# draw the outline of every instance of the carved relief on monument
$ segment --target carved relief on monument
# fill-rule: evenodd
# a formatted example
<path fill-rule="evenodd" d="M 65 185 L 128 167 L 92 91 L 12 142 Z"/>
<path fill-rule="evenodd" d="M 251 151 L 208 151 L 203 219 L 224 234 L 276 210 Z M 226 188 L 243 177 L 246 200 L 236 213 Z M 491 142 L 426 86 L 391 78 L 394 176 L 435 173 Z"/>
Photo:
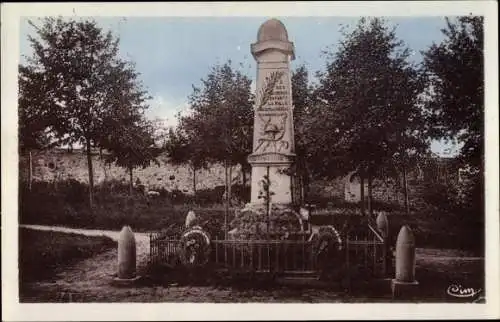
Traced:
<path fill-rule="evenodd" d="M 290 148 L 290 144 L 287 139 L 286 131 L 287 119 L 288 115 L 287 112 L 259 112 L 257 114 L 258 134 L 256 143 L 254 153 L 283 153 L 288 152 Z"/>

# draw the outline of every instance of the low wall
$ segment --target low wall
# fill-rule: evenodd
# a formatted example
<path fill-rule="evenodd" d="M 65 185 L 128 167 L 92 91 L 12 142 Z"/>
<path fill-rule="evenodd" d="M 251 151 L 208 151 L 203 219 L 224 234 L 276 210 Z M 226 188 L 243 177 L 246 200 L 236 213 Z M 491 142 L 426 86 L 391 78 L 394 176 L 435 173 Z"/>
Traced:
<path fill-rule="evenodd" d="M 70 179 L 88 183 L 87 156 L 81 150 L 69 151 L 60 149 L 42 151 L 32 151 L 33 181 L 60 181 Z M 149 189 L 163 188 L 170 191 L 179 190 L 189 194 L 193 194 L 193 176 L 192 169 L 185 165 L 174 165 L 164 156 L 159 156 L 159 165 L 152 165 L 144 169 L 140 168 L 134 170 L 134 183 L 138 178 L 141 183 L 147 185 Z M 346 186 L 347 177 L 330 180 L 316 180 L 310 184 L 310 196 L 326 199 L 347 200 L 351 202 L 358 202 L 360 193 L 359 180 L 353 175 L 351 182 Z M 112 164 L 106 164 L 97 151 L 92 155 L 94 168 L 94 179 L 96 184 L 113 179 L 128 183 L 129 178 L 125 169 Z M 385 178 L 385 180 L 377 179 L 373 180 L 373 200 L 391 203 L 403 204 L 403 192 L 401 186 L 393 180 Z M 211 189 L 225 185 L 224 167 L 219 164 L 213 164 L 207 169 L 201 169 L 196 172 L 196 190 Z M 423 181 L 416 172 L 408 174 L 408 186 L 410 201 L 413 205 L 419 202 L 419 197 L 422 192 Z M 20 155 L 19 175 L 21 180 L 28 181 L 29 165 L 28 154 Z M 242 173 L 238 165 L 232 169 L 232 184 L 243 184 Z M 247 174 L 247 184 L 250 184 L 250 174 Z"/>
<path fill-rule="evenodd" d="M 32 151 L 32 172 L 34 181 L 61 181 L 69 179 L 73 179 L 81 182 L 88 183 L 88 171 L 86 154 L 80 151 L 69 152 L 64 150 L 51 150 L 47 151 Z M 162 188 L 169 190 L 177 189 L 189 194 L 193 193 L 193 173 L 190 167 L 183 165 L 174 165 L 165 157 L 161 156 L 159 160 L 160 166 L 154 164 L 144 169 L 138 168 L 133 171 L 134 183 L 138 178 L 141 183 L 147 185 L 149 189 Z M 92 155 L 94 172 L 94 182 L 98 184 L 113 179 L 125 182 L 129 182 L 129 176 L 126 170 L 113 164 L 106 164 L 97 152 Z M 196 189 L 208 189 L 224 185 L 225 178 L 224 167 L 218 164 L 214 164 L 208 169 L 201 169 L 196 171 Z M 21 180 L 28 180 L 29 172 L 29 155 L 20 155 L 20 162 L 19 175 Z M 242 183 L 242 175 L 239 166 L 234 166 L 232 172 L 232 183 Z"/>

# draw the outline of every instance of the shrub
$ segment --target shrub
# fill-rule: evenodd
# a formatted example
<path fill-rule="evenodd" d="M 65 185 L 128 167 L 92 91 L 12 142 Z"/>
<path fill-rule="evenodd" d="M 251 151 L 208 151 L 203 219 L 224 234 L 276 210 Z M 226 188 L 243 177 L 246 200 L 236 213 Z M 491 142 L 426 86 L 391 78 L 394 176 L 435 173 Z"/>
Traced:
<path fill-rule="evenodd" d="M 442 210 L 443 211 L 452 212 L 455 208 L 455 202 L 453 197 L 456 193 L 456 189 L 452 185 L 448 185 L 441 183 L 427 183 L 424 187 L 423 191 L 422 198 L 427 205 L 433 208 Z"/>
<path fill-rule="evenodd" d="M 63 193 L 65 201 L 72 204 L 80 204 L 86 201 L 88 197 L 88 186 L 74 179 L 70 179 L 62 182 L 59 186 L 60 191 Z"/>
<path fill-rule="evenodd" d="M 196 192 L 196 203 L 200 205 L 213 205 L 218 204 L 225 203 L 225 186 L 217 186 L 211 189 L 201 189 Z M 231 205 L 241 205 L 250 200 L 250 187 L 236 184 L 232 186 L 231 195 Z"/>
<path fill-rule="evenodd" d="M 473 177 L 467 177 L 457 184 L 456 188 L 455 203 L 459 209 L 469 212 L 484 213 L 484 178 L 483 174 L 479 173 Z"/>
<path fill-rule="evenodd" d="M 218 186 L 212 189 L 206 189 L 198 190 L 196 193 L 196 202 L 201 205 L 207 205 L 221 203 L 223 198 L 224 190 L 224 186 Z"/>
<path fill-rule="evenodd" d="M 237 203 L 244 204 L 250 201 L 251 195 L 251 188 L 250 186 L 246 186 L 239 184 L 237 184 L 232 186 L 232 196 L 233 198 Z"/>
<path fill-rule="evenodd" d="M 33 224 L 54 225 L 86 228 L 119 230 L 124 224 L 129 225 L 136 231 L 158 231 L 166 228 L 173 224 L 181 230 L 188 210 L 194 210 L 201 224 L 213 237 L 223 238 L 225 206 L 219 202 L 212 202 L 212 195 L 217 195 L 224 188 L 202 190 L 209 196 L 196 205 L 191 204 L 195 199 L 179 190 L 170 192 L 160 189 L 160 197 L 148 198 L 141 194 L 128 195 L 128 186 L 117 182 L 96 187 L 94 209 L 90 211 L 87 200 L 87 185 L 72 181 L 58 183 L 57 188 L 53 183 L 41 182 L 34 182 L 30 191 L 26 183 L 20 181 L 19 190 L 19 222 L 25 224 Z M 476 204 L 469 202 L 468 207 L 455 207 L 455 213 L 443 207 L 438 195 L 434 196 L 430 191 L 426 192 L 428 200 L 432 201 L 434 205 L 428 209 L 420 209 L 408 215 L 396 208 L 388 211 L 391 236 L 391 244 L 394 245 L 399 230 L 403 224 L 409 225 L 414 231 L 418 247 L 484 248 L 484 212 L 479 212 Z M 364 217 L 360 216 L 359 205 L 344 202 L 340 198 L 333 201 L 329 208 L 318 208 L 312 212 L 311 223 L 315 225 L 324 225 L 331 224 L 340 229 L 347 222 L 353 227 L 362 226 Z M 374 203 L 374 209 L 387 209 L 394 206 Z M 234 209 L 230 209 L 228 216 L 228 224 L 235 218 Z M 479 184 L 475 189 L 478 200 L 483 193 Z M 453 206 L 453 201 L 445 198 Z"/>
<path fill-rule="evenodd" d="M 126 183 L 122 181 L 115 179 L 110 179 L 112 180 L 107 180 L 95 186 L 95 192 L 97 195 L 102 194 L 129 194 L 129 183 Z"/>
<path fill-rule="evenodd" d="M 338 198 L 334 198 L 325 196 L 318 193 L 309 193 L 306 199 L 306 203 L 316 205 L 316 207 L 321 208 L 326 208 L 334 206 L 338 206 L 342 201 Z"/>

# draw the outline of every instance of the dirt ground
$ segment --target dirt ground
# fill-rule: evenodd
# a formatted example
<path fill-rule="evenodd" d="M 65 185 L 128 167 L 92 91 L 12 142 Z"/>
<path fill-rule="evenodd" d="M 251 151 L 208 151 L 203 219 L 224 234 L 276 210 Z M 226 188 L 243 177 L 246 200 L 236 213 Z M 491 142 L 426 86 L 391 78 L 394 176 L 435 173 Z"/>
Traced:
<path fill-rule="evenodd" d="M 336 286 L 321 289 L 304 286 L 276 285 L 237 287 L 227 284 L 217 286 L 211 285 L 202 286 L 184 285 L 177 283 L 154 283 L 140 282 L 133 286 L 124 287 L 111 285 L 117 269 L 117 250 L 111 250 L 82 261 L 55 272 L 55 279 L 26 283 L 20 295 L 20 302 L 27 303 L 68 302 L 182 302 L 239 303 L 260 302 L 297 303 L 374 302 L 392 302 L 390 280 L 380 281 L 365 288 L 361 286 L 348 292 Z M 412 301 L 427 302 L 455 302 L 455 299 L 446 294 L 447 288 L 453 284 L 484 290 L 484 259 L 463 251 L 436 249 L 417 249 L 417 265 L 416 276 L 419 281 L 418 294 Z M 149 253 L 149 238 L 147 234 L 136 234 L 138 265 L 139 274 L 144 271 Z M 120 232 L 113 231 L 85 230 L 40 226 L 25 226 L 24 227 L 33 229 L 75 232 L 87 235 L 105 235 L 116 240 Z"/>

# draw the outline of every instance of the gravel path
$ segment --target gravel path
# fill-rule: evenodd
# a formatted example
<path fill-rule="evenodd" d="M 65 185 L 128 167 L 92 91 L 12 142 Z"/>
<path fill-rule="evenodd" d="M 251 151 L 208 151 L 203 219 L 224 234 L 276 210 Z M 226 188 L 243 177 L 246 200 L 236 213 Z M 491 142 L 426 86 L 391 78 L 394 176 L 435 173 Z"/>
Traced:
<path fill-rule="evenodd" d="M 28 286 L 30 290 L 29 296 L 23 298 L 23 301 L 31 302 L 78 301 L 102 301 L 118 297 L 127 298 L 127 293 L 117 296 L 116 289 L 110 286 L 111 282 L 116 275 L 117 271 L 117 248 L 115 248 L 64 268 L 64 270 L 58 271 L 56 277 L 52 280 L 36 282 Z M 120 232 L 118 231 L 91 229 L 79 229 L 55 226 L 31 225 L 19 225 L 20 228 L 24 228 L 36 230 L 49 231 L 90 236 L 105 236 L 110 238 L 115 241 L 118 241 Z M 136 241 L 137 261 L 137 271 L 140 272 L 142 268 L 146 266 L 149 254 L 149 235 L 146 233 L 134 233 Z M 117 293 L 124 293 L 121 290 Z"/>

